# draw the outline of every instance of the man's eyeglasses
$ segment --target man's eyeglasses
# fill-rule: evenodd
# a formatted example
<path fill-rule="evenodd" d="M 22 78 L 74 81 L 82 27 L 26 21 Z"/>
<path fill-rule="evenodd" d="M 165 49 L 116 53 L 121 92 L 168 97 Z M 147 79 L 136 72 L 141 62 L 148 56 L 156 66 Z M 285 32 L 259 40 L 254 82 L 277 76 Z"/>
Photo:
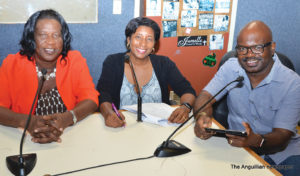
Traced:
<path fill-rule="evenodd" d="M 245 55 L 247 54 L 249 49 L 250 49 L 252 53 L 256 54 L 260 54 L 264 52 L 264 48 L 272 44 L 272 41 L 264 44 L 251 46 L 250 47 L 240 46 L 237 45 L 235 48 L 238 55 Z"/>

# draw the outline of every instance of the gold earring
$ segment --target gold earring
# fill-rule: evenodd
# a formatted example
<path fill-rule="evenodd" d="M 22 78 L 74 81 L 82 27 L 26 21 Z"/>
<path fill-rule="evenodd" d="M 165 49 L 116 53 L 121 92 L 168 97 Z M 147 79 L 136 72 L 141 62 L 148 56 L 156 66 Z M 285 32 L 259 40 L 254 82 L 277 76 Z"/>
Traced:
<path fill-rule="evenodd" d="M 155 52 L 155 48 L 152 48 L 152 54 L 156 53 Z"/>
<path fill-rule="evenodd" d="M 126 43 L 128 44 L 126 46 L 129 51 L 130 49 L 130 43 Z"/>

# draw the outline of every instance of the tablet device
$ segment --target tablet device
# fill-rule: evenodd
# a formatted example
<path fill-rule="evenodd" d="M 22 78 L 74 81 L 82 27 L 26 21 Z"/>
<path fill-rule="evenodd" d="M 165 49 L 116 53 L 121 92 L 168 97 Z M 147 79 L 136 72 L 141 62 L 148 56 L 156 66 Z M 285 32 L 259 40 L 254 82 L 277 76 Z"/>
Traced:
<path fill-rule="evenodd" d="M 226 134 L 234 135 L 244 137 L 248 136 L 246 135 L 248 134 L 244 131 L 228 130 L 217 129 L 211 128 L 205 128 L 206 132 L 212 132 L 214 133 L 213 136 L 220 137 L 225 137 L 225 138 L 227 137 Z"/>

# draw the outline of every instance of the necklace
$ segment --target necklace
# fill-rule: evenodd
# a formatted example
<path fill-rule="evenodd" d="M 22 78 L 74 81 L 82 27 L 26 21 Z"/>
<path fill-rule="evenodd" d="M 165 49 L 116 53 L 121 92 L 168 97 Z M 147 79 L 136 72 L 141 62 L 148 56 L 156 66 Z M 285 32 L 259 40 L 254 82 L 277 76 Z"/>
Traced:
<path fill-rule="evenodd" d="M 50 73 L 48 75 L 48 73 L 43 77 L 47 80 L 49 80 L 51 78 L 55 78 L 56 76 L 56 68 L 54 68 L 54 70 Z M 38 66 L 36 66 L 37 77 L 38 76 L 40 79 L 43 75 L 42 73 L 38 68 Z"/>

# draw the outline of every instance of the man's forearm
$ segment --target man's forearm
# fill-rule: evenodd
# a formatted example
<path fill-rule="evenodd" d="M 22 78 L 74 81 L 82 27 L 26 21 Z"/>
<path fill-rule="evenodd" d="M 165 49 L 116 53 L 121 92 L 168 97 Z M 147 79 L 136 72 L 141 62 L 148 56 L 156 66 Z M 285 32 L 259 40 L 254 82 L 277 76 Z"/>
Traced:
<path fill-rule="evenodd" d="M 252 147 L 253 150 L 260 154 L 271 154 L 279 152 L 284 150 L 287 146 L 288 145 L 293 134 L 292 132 L 287 130 L 283 129 L 276 128 L 270 133 L 263 135 L 263 142 L 261 147 Z"/>
<path fill-rule="evenodd" d="M 195 112 L 209 100 L 212 96 L 206 91 L 201 91 L 201 92 L 197 98 L 194 105 L 194 112 Z M 200 112 L 206 112 L 207 115 L 211 117 L 212 115 L 213 110 L 212 105 L 212 104 L 216 102 L 216 100 L 214 99 L 204 107 Z"/>

